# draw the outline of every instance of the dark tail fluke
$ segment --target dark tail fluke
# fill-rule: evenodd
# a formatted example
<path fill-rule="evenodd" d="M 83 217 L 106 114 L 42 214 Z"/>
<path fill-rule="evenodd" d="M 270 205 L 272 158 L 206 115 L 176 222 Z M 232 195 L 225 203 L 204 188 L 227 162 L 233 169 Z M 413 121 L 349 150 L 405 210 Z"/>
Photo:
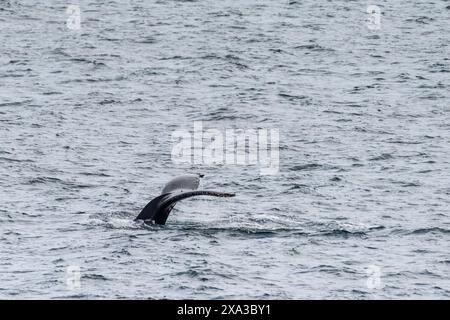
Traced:
<path fill-rule="evenodd" d="M 196 190 L 199 185 L 199 178 L 204 175 L 183 175 L 175 178 L 168 182 L 164 187 L 161 195 L 155 198 L 146 205 L 135 219 L 136 220 L 142 220 L 152 222 L 158 224 L 165 224 L 166 221 L 171 211 L 177 202 L 184 199 L 196 196 L 232 197 L 234 197 L 235 193 L 229 193 L 204 190 Z"/>
<path fill-rule="evenodd" d="M 188 198 L 196 196 L 203 196 L 226 197 L 233 197 L 236 195 L 233 193 L 228 193 L 212 191 L 204 190 L 195 190 L 179 193 L 169 193 L 161 195 L 151 201 L 141 212 L 136 218 L 135 220 L 153 221 L 157 224 L 165 224 L 168 216 L 175 205 L 179 201 Z"/>

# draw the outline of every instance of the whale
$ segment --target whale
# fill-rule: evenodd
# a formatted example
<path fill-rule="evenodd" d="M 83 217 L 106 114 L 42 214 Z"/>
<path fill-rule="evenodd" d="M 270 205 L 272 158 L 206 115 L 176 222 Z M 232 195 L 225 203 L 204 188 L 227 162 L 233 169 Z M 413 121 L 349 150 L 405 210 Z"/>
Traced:
<path fill-rule="evenodd" d="M 170 213 L 178 201 L 192 197 L 199 196 L 230 197 L 234 197 L 235 193 L 230 193 L 205 190 L 197 190 L 200 183 L 200 178 L 204 177 L 202 175 L 187 174 L 189 175 L 178 176 L 169 181 L 163 188 L 161 194 L 150 201 L 141 211 L 134 221 L 144 221 L 144 223 L 149 224 L 165 225 L 168 217 Z"/>

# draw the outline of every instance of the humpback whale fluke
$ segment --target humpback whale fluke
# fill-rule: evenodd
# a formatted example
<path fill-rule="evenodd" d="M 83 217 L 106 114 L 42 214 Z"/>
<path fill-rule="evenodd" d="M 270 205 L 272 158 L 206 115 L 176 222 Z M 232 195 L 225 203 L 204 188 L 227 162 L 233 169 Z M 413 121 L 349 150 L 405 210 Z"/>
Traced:
<path fill-rule="evenodd" d="M 174 178 L 165 185 L 160 195 L 149 202 L 135 219 L 156 224 L 164 225 L 171 211 L 177 202 L 190 197 L 203 195 L 221 197 L 232 197 L 236 194 L 204 190 L 197 190 L 200 180 L 203 175 L 185 175 Z"/>

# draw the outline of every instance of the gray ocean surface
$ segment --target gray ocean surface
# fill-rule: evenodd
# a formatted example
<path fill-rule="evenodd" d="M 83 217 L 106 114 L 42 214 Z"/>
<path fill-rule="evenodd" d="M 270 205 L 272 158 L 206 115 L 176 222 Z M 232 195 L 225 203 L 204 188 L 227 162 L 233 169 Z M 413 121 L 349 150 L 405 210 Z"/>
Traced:
<path fill-rule="evenodd" d="M 0 299 L 62 298 L 67 299 L 179 298 L 200 299 L 378 299 L 450 299 L 450 1 L 301 1 L 285 0 L 111 1 L 1 0 L 0 13 Z M 178 164 L 171 160 L 173 130 L 192 130 L 194 121 L 202 121 L 205 128 L 274 128 L 280 131 L 280 169 L 276 175 L 261 175 L 258 165 L 232 165 Z M 147 226 L 132 220 L 172 177 L 187 173 L 203 173 L 202 188 L 237 193 L 236 198 L 193 198 L 177 204 L 165 226 Z M 80 5 L 81 30 L 71 30 L 66 26 L 68 4 Z M 381 8 L 381 30 L 372 30 L 367 24 L 369 3 Z"/>

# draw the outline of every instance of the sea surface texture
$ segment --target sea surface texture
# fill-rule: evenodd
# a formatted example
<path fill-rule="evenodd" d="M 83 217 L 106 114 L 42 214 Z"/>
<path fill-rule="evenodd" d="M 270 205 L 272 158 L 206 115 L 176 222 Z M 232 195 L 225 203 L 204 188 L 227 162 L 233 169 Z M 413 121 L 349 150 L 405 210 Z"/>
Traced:
<path fill-rule="evenodd" d="M 191 0 L 113 1 L 1 0 L 0 11 L 0 299 L 60 298 L 65 299 L 244 299 L 413 299 L 450 299 L 450 1 L 397 1 Z M 173 160 L 174 131 L 193 131 L 194 122 L 201 122 L 205 130 L 248 129 L 279 129 L 279 169 L 265 175 L 258 164 L 180 163 Z M 203 174 L 202 189 L 236 193 L 236 198 L 192 198 L 178 203 L 164 227 L 132 221 L 172 177 L 188 173 Z"/>

